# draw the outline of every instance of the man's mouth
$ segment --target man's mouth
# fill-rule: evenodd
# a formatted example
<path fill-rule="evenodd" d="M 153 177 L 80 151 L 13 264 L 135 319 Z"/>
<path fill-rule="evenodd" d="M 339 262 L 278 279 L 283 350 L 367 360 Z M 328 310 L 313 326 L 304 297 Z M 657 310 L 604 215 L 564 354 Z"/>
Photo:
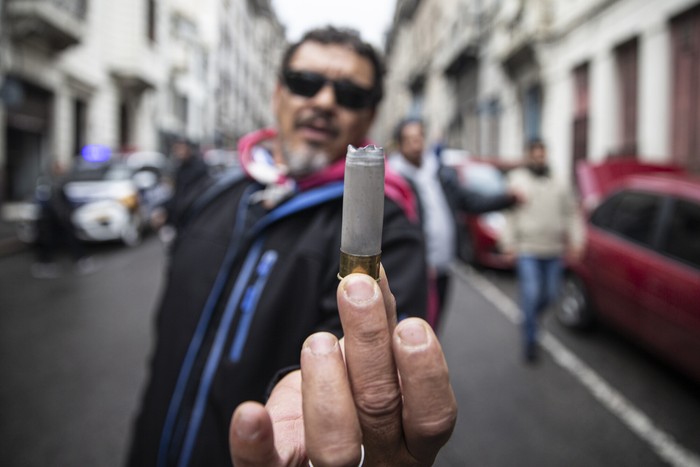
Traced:
<path fill-rule="evenodd" d="M 297 123 L 296 127 L 306 140 L 313 142 L 325 142 L 335 138 L 338 134 L 338 131 L 326 118 L 309 118 L 301 120 Z"/>

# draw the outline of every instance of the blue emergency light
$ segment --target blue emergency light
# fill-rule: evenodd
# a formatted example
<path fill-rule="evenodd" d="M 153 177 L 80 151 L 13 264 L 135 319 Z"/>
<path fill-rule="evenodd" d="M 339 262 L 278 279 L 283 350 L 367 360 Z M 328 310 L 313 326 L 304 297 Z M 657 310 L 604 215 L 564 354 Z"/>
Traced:
<path fill-rule="evenodd" d="M 82 148 L 81 153 L 82 158 L 86 161 L 95 163 L 104 162 L 108 161 L 111 157 L 111 150 L 108 146 L 96 144 L 87 145 Z"/>

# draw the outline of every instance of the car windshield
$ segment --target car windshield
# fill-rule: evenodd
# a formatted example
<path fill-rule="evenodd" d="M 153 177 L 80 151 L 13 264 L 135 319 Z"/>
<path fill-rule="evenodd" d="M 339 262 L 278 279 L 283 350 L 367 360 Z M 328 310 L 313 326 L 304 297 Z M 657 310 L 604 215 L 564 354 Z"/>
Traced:
<path fill-rule="evenodd" d="M 122 180 L 127 180 L 131 177 L 132 173 L 131 169 L 122 164 L 105 164 L 94 166 L 95 165 L 77 167 L 70 175 L 70 181 L 101 181 L 105 180 L 109 181 Z"/>
<path fill-rule="evenodd" d="M 464 183 L 470 190 L 486 196 L 502 194 L 506 191 L 506 183 L 505 178 L 501 171 L 492 165 L 484 164 L 467 164 L 461 168 L 462 179 Z"/>

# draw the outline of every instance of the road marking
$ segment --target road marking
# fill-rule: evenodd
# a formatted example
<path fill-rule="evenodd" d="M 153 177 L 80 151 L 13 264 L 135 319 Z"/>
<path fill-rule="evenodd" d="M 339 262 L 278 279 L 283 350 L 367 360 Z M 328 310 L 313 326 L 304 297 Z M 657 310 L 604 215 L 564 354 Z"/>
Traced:
<path fill-rule="evenodd" d="M 575 377 L 588 391 L 596 399 L 607 409 L 620 419 L 628 428 L 649 445 L 659 457 L 673 467 L 700 467 L 700 457 L 696 454 L 677 443 L 672 436 L 655 426 L 650 418 L 609 384 L 590 367 L 564 346 L 559 340 L 546 330 L 541 330 L 540 337 L 542 348 L 549 353 L 556 363 Z M 469 283 L 515 325 L 519 325 L 522 321 L 519 309 L 515 302 L 490 281 L 469 267 L 458 266 L 452 269 L 462 278 Z"/>

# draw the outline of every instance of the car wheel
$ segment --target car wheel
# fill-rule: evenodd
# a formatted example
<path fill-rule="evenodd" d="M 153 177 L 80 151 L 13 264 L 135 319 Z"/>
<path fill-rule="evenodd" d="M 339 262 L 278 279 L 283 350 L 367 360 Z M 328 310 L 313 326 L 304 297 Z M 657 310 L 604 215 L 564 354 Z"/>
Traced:
<path fill-rule="evenodd" d="M 594 316 L 592 311 L 591 304 L 584 286 L 582 280 L 574 274 L 568 274 L 565 278 L 559 302 L 556 308 L 556 316 L 559 322 L 564 326 L 571 329 L 582 330 L 590 329 L 594 323 Z"/>
<path fill-rule="evenodd" d="M 127 246 L 136 246 L 140 244 L 142 239 L 142 223 L 139 216 L 133 216 L 132 220 L 124 229 L 122 233 L 121 239 L 123 243 Z"/>

